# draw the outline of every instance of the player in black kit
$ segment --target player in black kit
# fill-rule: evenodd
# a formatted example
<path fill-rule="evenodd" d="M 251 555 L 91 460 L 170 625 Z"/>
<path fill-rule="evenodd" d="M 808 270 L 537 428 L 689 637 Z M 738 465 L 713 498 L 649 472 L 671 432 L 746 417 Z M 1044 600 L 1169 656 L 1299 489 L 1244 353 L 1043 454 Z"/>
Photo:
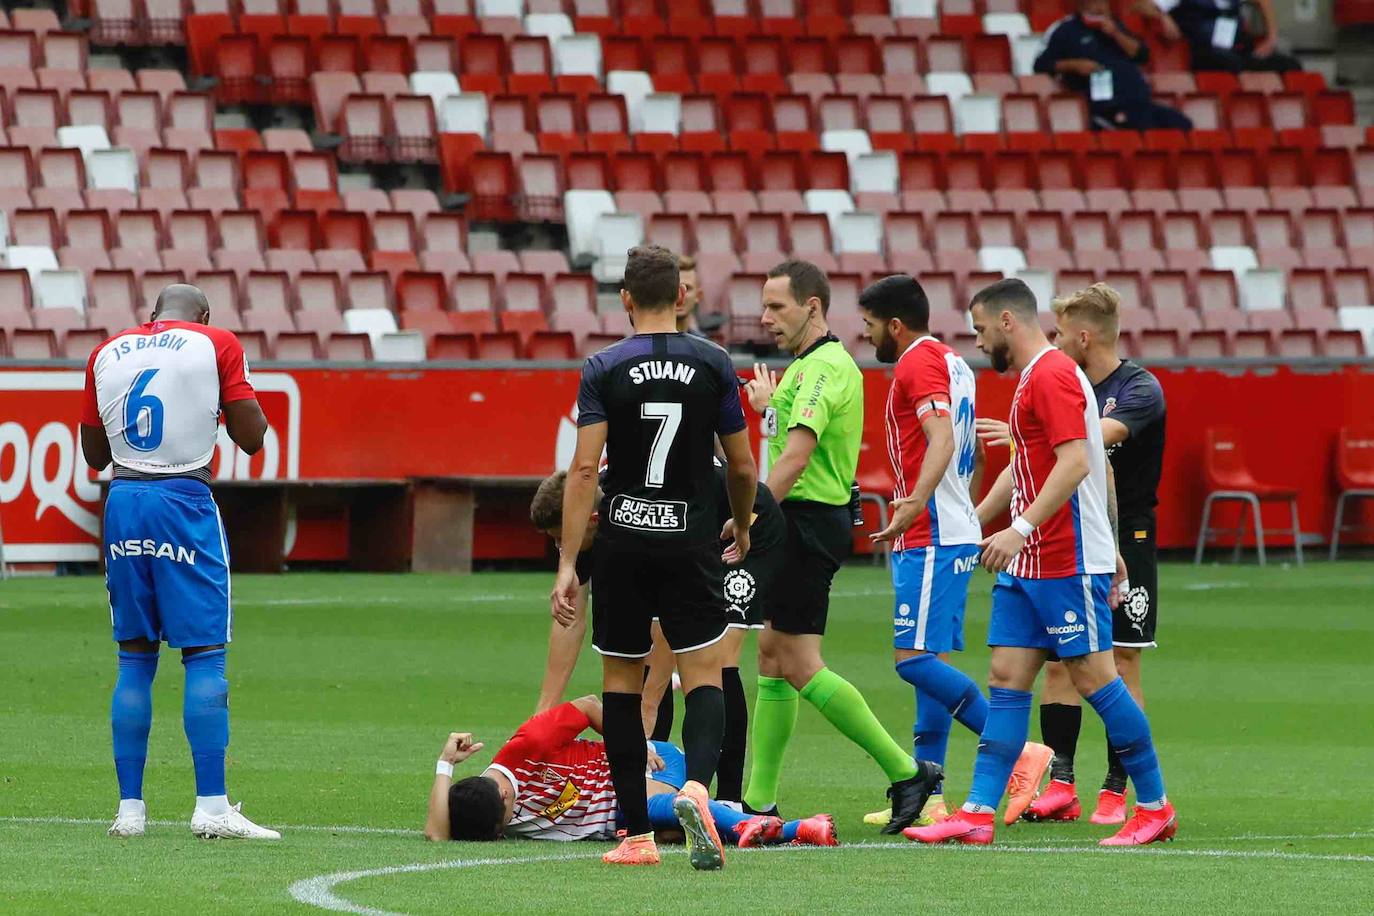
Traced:
<path fill-rule="evenodd" d="M 1052 303 L 1057 322 L 1056 345 L 1076 361 L 1094 387 L 1105 445 L 1115 480 L 1115 500 L 1119 551 L 1127 566 L 1128 586 L 1112 615 L 1115 665 L 1134 698 L 1144 707 L 1140 670 L 1142 649 L 1155 646 L 1155 629 L 1158 610 L 1155 511 L 1165 440 L 1165 402 L 1159 381 L 1145 369 L 1117 355 L 1120 296 L 1106 284 L 1097 284 Z M 1040 710 L 1043 740 L 1055 750 L 1048 787 L 1022 816 L 1030 820 L 1074 820 L 1082 813 L 1074 785 L 1074 758 L 1081 721 L 1079 699 L 1060 664 L 1047 665 Z M 1108 769 L 1091 820 L 1100 824 L 1124 823 L 1127 776 L 1116 750 L 1108 744 Z"/>
<path fill-rule="evenodd" d="M 604 859 L 614 864 L 657 864 L 643 778 L 648 756 L 640 711 L 645 659 L 652 649 L 651 620 L 657 615 L 666 640 L 675 652 L 686 698 L 682 734 L 689 780 L 673 803 L 692 847 L 692 864 L 699 868 L 720 868 L 724 851 L 709 814 L 707 786 L 716 770 L 724 731 L 724 706 L 718 645 L 727 629 L 722 563 L 738 564 L 750 551 L 748 528 L 758 483 L 733 366 L 725 351 L 711 342 L 676 331 L 675 307 L 684 294 L 674 253 L 653 245 L 630 249 L 620 296 L 637 334 L 590 357 L 584 366 L 578 399 L 578 441 L 565 486 L 561 544 L 581 545 L 593 507 L 602 450 L 607 453 L 593 583 L 593 646 L 603 656 L 605 745 L 627 838 Z M 567 626 L 578 614 L 576 549 L 563 550 L 551 602 L 553 617 Z M 737 534 L 723 556 L 719 552 L 714 450 L 717 436 L 726 455 L 730 509 Z"/>

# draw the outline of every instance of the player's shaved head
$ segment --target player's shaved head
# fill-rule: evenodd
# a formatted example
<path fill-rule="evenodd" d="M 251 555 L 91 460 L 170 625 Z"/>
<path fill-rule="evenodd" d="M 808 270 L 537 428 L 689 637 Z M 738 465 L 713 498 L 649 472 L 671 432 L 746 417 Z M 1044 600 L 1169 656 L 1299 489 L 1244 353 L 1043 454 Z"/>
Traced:
<path fill-rule="evenodd" d="M 638 310 L 655 311 L 676 306 L 679 300 L 680 280 L 678 256 L 663 246 L 650 244 L 629 249 L 622 285 Z"/>
<path fill-rule="evenodd" d="M 505 819 L 505 803 L 496 782 L 483 776 L 473 776 L 456 781 L 451 786 L 448 795 L 450 835 L 453 840 L 468 841 L 489 841 L 502 839 Z"/>
<path fill-rule="evenodd" d="M 1008 311 L 1024 322 L 1037 322 L 1037 305 L 1034 293 L 1022 280 L 1009 278 L 994 283 L 981 290 L 972 298 L 971 306 L 981 306 L 985 312 L 994 313 Z"/>
<path fill-rule="evenodd" d="M 210 311 L 208 300 L 203 291 L 194 285 L 178 283 L 167 286 L 159 295 L 154 307 L 153 318 L 201 323 L 208 323 Z"/>

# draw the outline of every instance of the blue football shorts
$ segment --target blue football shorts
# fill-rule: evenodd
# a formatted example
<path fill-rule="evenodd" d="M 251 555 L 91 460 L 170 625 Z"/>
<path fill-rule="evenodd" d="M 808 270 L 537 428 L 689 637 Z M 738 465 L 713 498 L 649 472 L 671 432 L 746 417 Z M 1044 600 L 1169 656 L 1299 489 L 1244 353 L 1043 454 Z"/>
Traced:
<path fill-rule="evenodd" d="M 219 512 L 207 485 L 190 477 L 151 481 L 124 479 L 112 480 L 104 511 L 104 555 L 114 640 L 122 641 L 140 638 L 178 648 L 228 644 L 233 633 L 227 541 Z"/>
<path fill-rule="evenodd" d="M 940 653 L 964 649 L 963 626 L 969 583 L 978 562 L 979 549 L 976 544 L 914 548 L 893 552 L 891 559 L 891 573 L 894 589 L 893 648 Z"/>
<path fill-rule="evenodd" d="M 1113 618 L 1107 600 L 1113 575 L 1108 573 L 1041 579 L 1019 578 L 1002 572 L 997 578 L 992 595 L 992 606 L 988 640 L 988 645 L 1043 649 L 1060 658 L 1070 658 L 1112 649 Z"/>

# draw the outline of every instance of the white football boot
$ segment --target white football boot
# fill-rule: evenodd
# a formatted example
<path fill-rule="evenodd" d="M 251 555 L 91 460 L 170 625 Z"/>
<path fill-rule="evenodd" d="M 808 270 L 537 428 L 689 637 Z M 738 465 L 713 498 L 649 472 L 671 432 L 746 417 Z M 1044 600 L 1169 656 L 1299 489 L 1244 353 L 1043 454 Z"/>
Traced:
<path fill-rule="evenodd" d="M 279 840 L 281 836 L 279 832 L 258 826 L 240 813 L 241 803 L 233 806 L 223 815 L 212 815 L 203 811 L 198 807 L 195 811 L 191 820 L 191 830 L 194 835 L 205 839 L 218 838 L 233 838 Z"/>
<path fill-rule="evenodd" d="M 117 817 L 107 832 L 109 836 L 119 838 L 127 838 L 144 836 L 146 828 L 146 808 L 143 800 L 121 800 Z"/>

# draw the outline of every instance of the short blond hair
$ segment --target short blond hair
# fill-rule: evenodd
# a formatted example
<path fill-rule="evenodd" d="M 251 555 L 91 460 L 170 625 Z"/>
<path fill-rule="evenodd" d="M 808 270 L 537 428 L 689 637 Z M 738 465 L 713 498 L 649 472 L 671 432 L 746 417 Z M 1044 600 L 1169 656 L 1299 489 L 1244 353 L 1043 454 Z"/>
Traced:
<path fill-rule="evenodd" d="M 693 256 L 681 253 L 678 257 L 678 266 L 679 272 L 695 271 L 697 266 L 695 258 Z"/>
<path fill-rule="evenodd" d="M 1055 299 L 1051 304 L 1052 311 L 1056 316 L 1084 320 L 1101 332 L 1114 338 L 1119 332 L 1119 314 L 1121 306 L 1121 295 L 1107 284 L 1100 282 L 1061 298 Z"/>

